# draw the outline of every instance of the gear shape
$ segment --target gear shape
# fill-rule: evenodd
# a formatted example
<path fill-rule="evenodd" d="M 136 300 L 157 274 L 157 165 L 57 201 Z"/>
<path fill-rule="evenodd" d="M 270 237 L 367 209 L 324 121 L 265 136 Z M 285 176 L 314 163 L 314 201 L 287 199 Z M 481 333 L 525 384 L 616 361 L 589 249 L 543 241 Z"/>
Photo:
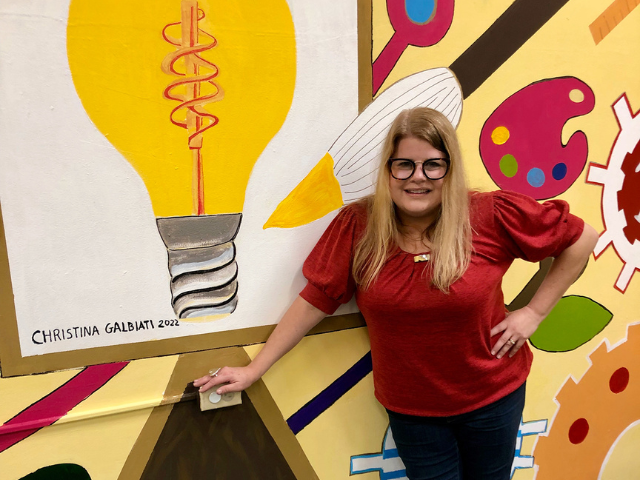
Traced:
<path fill-rule="evenodd" d="M 629 242 L 640 241 L 640 195 L 637 193 L 640 192 L 640 142 L 636 144 L 632 153 L 626 155 L 622 165 L 621 169 L 625 176 L 622 188 L 618 193 L 618 203 L 621 209 L 624 213 L 627 224 L 623 230 L 626 237 Z"/>
<path fill-rule="evenodd" d="M 613 348 L 609 348 L 607 339 L 588 357 L 592 364 L 579 382 L 569 377 L 556 396 L 559 407 L 552 422 L 547 436 L 540 435 L 534 450 L 535 463 L 538 467 L 535 480 L 586 479 L 596 479 L 605 465 L 608 454 L 627 427 L 640 419 L 640 358 L 637 353 L 640 349 L 640 323 L 628 326 L 627 340 Z"/>
<path fill-rule="evenodd" d="M 586 182 L 603 186 L 602 197 L 602 211 L 605 228 L 594 250 L 596 260 L 609 245 L 613 245 L 614 249 L 624 265 L 615 283 L 615 288 L 624 293 L 630 282 L 635 270 L 640 269 L 640 198 L 637 193 L 640 185 L 640 115 L 633 115 L 627 96 L 623 94 L 612 106 L 619 125 L 620 131 L 614 143 L 606 166 L 590 163 Z"/>

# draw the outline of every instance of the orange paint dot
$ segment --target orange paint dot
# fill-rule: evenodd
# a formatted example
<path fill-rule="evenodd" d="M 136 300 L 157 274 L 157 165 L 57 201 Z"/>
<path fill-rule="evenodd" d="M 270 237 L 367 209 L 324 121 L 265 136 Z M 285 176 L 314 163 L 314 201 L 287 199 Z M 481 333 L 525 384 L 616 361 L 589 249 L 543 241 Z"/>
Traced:
<path fill-rule="evenodd" d="M 503 126 L 499 126 L 494 129 L 491 135 L 492 140 L 495 144 L 500 145 L 506 143 L 510 136 L 510 132 L 507 128 Z"/>

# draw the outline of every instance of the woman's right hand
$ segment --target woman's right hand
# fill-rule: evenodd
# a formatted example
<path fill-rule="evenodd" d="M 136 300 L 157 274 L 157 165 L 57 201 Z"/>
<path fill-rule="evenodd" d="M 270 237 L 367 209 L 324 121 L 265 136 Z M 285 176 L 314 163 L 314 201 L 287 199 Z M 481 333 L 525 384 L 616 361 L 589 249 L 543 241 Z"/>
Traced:
<path fill-rule="evenodd" d="M 195 387 L 199 387 L 199 392 L 204 392 L 218 385 L 225 384 L 216 390 L 217 394 L 222 395 L 229 392 L 237 392 L 245 390 L 261 377 L 256 373 L 251 365 L 246 367 L 223 367 L 214 375 L 208 374 L 193 381 Z"/>

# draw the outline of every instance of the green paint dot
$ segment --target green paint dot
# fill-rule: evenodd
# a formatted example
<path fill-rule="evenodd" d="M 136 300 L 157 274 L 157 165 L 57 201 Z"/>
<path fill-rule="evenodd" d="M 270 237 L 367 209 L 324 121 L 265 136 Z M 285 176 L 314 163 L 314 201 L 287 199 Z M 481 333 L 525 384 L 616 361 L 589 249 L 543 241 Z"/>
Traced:
<path fill-rule="evenodd" d="M 505 154 L 501 159 L 499 164 L 501 172 L 507 177 L 511 178 L 515 176 L 518 170 L 518 163 L 514 156 L 510 154 Z"/>
<path fill-rule="evenodd" d="M 40 469 L 21 478 L 21 480 L 92 480 L 86 469 L 76 464 L 57 464 L 55 465 L 47 466 Z"/>

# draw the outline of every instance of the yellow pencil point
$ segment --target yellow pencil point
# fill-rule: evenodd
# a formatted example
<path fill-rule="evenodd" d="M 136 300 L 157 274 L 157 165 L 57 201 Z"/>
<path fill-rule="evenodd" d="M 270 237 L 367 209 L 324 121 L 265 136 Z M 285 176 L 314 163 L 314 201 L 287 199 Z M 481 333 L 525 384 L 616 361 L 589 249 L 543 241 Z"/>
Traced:
<path fill-rule="evenodd" d="M 333 172 L 333 159 L 328 152 L 310 172 L 289 194 L 278 206 L 264 225 L 262 229 L 273 228 L 292 228 L 310 223 L 339 208 L 344 204 L 339 184 Z"/>

